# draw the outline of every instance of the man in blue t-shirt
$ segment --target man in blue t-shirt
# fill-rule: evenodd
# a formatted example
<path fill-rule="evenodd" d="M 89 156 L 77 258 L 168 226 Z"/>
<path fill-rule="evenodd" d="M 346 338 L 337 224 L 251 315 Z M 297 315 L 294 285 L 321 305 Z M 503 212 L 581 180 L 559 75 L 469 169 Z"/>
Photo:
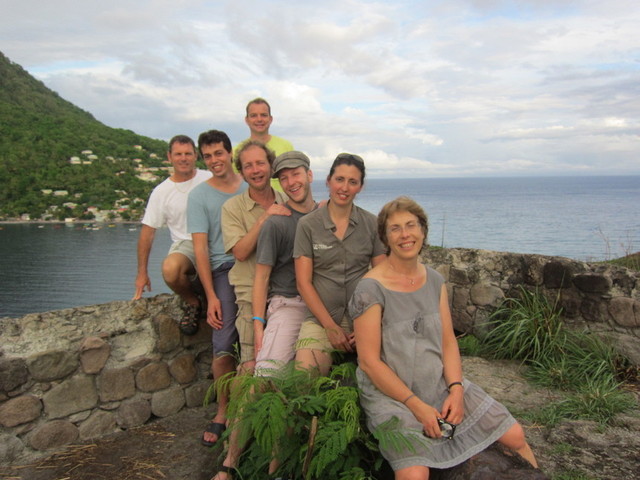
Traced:
<path fill-rule="evenodd" d="M 222 206 L 225 201 L 246 189 L 246 185 L 241 175 L 234 172 L 232 165 L 232 150 L 230 138 L 223 131 L 211 130 L 200 134 L 198 141 L 198 148 L 207 167 L 213 175 L 209 180 L 199 185 L 189 195 L 187 209 L 187 229 L 192 237 L 197 269 L 207 301 L 206 319 L 212 330 L 213 357 L 211 370 L 215 381 L 236 368 L 234 347 L 238 340 L 235 322 L 237 311 L 234 289 L 229 283 L 228 274 L 234 263 L 234 256 L 225 252 L 221 227 L 221 214 Z M 217 399 L 218 409 L 214 418 L 207 427 L 202 438 L 202 443 L 208 447 L 215 444 L 226 427 L 226 410 L 228 403 L 228 392 L 219 392 Z"/>

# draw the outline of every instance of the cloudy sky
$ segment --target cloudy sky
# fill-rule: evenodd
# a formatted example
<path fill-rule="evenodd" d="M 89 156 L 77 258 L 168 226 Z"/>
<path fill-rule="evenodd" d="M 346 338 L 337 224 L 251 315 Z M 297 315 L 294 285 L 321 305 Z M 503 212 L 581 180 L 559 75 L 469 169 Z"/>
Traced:
<path fill-rule="evenodd" d="M 270 101 L 274 120 L 270 133 L 284 137 L 311 156 L 315 172 L 325 172 L 337 152 L 348 151 L 364 156 L 371 177 L 430 177 L 532 175 L 640 175 L 640 4 L 635 0 L 582 1 L 544 0 L 501 1 L 497 0 L 391 0 L 259 1 L 141 0 L 79 1 L 3 0 L 0 28 L 0 51 L 55 91 L 109 126 L 129 129 L 154 138 L 168 139 L 177 132 L 196 136 L 210 127 L 225 130 L 235 144 L 249 134 L 243 118 L 246 102 L 259 95 Z"/>

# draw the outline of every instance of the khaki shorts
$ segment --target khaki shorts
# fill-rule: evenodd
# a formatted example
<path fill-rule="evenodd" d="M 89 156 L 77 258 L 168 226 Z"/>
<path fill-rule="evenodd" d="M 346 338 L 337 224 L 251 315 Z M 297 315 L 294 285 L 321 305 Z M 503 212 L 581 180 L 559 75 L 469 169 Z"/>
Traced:
<path fill-rule="evenodd" d="M 247 302 L 237 301 L 238 310 L 235 324 L 238 334 L 240 342 L 240 364 L 255 360 L 254 337 L 254 331 L 252 315 L 252 304 Z"/>
<path fill-rule="evenodd" d="M 305 320 L 302 324 L 296 345 L 296 350 L 306 349 L 319 350 L 330 353 L 336 350 L 331 343 L 324 327 L 320 324 L 312 320 Z M 352 329 L 347 317 L 343 317 L 340 325 L 344 330 L 348 334 L 352 333 Z"/>

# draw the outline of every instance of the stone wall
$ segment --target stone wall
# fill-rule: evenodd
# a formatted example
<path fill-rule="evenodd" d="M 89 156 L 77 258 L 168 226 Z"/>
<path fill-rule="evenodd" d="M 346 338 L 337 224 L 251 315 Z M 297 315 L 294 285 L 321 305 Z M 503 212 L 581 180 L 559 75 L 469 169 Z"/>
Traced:
<path fill-rule="evenodd" d="M 20 457 L 48 451 L 76 441 L 91 439 L 142 424 L 155 417 L 166 417 L 186 408 L 201 405 L 211 382 L 209 374 L 211 360 L 210 329 L 204 322 L 195 337 L 181 336 L 176 321 L 182 312 L 176 296 L 160 295 L 152 298 L 34 314 L 17 319 L 0 319 L 0 462 L 11 462 Z M 613 336 L 621 350 L 636 364 L 640 364 L 640 299 L 638 274 L 622 268 L 571 261 L 565 258 L 514 254 L 465 249 L 433 249 L 424 254 L 426 262 L 442 273 L 447 281 L 455 329 L 464 332 L 475 332 L 505 297 L 514 295 L 521 285 L 544 293 L 552 301 L 558 300 L 569 323 Z"/>
<path fill-rule="evenodd" d="M 605 264 L 590 264 L 559 257 L 506 253 L 469 249 L 431 249 L 423 254 L 424 261 L 440 272 L 446 279 L 454 326 L 457 331 L 471 333 L 482 333 L 482 324 L 496 307 L 507 297 L 515 297 L 521 287 L 542 293 L 550 302 L 562 308 L 565 321 L 572 327 L 589 330 L 611 338 L 622 353 L 636 365 L 640 364 L 640 274 L 621 267 Z"/>
<path fill-rule="evenodd" d="M 131 302 L 120 302 L 28 315 L 18 319 L 0 319 L 0 463 L 9 463 L 23 456 L 32 456 L 77 441 L 86 440 L 143 424 L 152 418 L 169 416 L 187 407 L 200 406 L 210 385 L 211 343 L 211 329 L 204 322 L 195 336 L 182 336 L 176 323 L 181 311 L 176 296 L 160 295 L 155 297 Z"/>

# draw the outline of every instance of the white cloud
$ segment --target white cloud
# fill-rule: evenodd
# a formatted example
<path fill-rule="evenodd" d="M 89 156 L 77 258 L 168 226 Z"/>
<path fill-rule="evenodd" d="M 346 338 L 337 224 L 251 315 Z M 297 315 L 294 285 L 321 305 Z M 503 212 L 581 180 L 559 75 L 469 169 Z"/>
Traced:
<path fill-rule="evenodd" d="M 320 5 L 301 2 L 240 0 L 223 2 L 150 0 L 136 3 L 115 0 L 106 4 L 95 0 L 47 2 L 6 0 L 0 29 L 3 53 L 46 83 L 49 87 L 110 126 L 130 129 L 145 135 L 166 139 L 179 132 L 195 136 L 207 128 L 222 128 L 237 142 L 248 134 L 243 118 L 246 102 L 257 95 L 270 100 L 275 120 L 271 132 L 286 138 L 310 155 L 320 169 L 327 168 L 337 152 L 351 151 L 364 156 L 370 176 L 440 176 L 640 173 L 636 144 L 640 135 L 640 69 L 638 65 L 640 11 L 630 1 L 590 2 L 463 0 L 435 4 L 410 0 L 387 3 L 363 0 L 329 1 Z"/>

